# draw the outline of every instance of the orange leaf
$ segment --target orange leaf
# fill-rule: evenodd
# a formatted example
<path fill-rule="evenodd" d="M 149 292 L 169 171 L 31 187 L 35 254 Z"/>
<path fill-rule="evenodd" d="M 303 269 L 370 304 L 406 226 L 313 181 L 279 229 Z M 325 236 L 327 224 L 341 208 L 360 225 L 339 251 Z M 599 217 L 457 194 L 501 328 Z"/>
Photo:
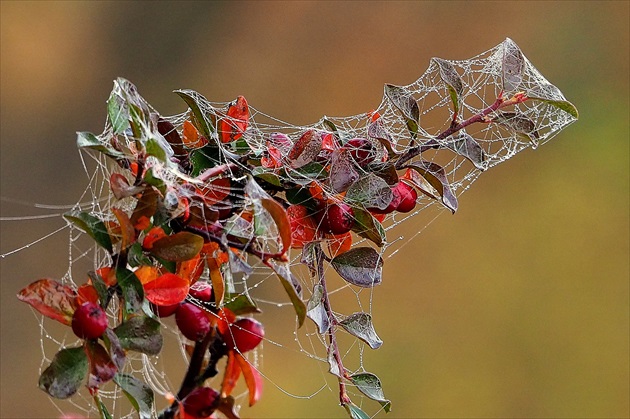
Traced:
<path fill-rule="evenodd" d="M 133 226 L 138 230 L 145 230 L 148 226 L 147 221 L 155 214 L 158 204 L 158 192 L 154 187 L 147 186 L 141 196 L 138 200 L 135 208 L 130 218 Z"/>
<path fill-rule="evenodd" d="M 191 285 L 197 281 L 202 274 L 204 269 L 203 260 L 199 254 L 190 260 L 179 262 L 177 266 L 176 274 L 182 278 L 186 279 Z"/>
<path fill-rule="evenodd" d="M 85 283 L 78 288 L 77 293 L 78 294 L 77 299 L 77 304 L 81 305 L 86 302 L 91 302 L 95 304 L 99 304 L 99 297 L 97 292 L 93 285 Z"/>
<path fill-rule="evenodd" d="M 156 305 L 163 306 L 173 305 L 182 302 L 187 296 L 189 289 L 189 281 L 171 273 L 167 273 L 162 275 L 153 281 L 144 284 L 145 296 L 147 300 Z"/>
<path fill-rule="evenodd" d="M 183 122 L 182 136 L 182 140 L 185 146 L 190 149 L 195 149 L 200 148 L 204 146 L 208 143 L 207 139 L 201 135 L 194 125 L 188 120 Z"/>
<path fill-rule="evenodd" d="M 143 285 L 153 281 L 157 279 L 160 275 L 160 271 L 157 267 L 144 265 L 137 269 L 134 273 Z"/>
<path fill-rule="evenodd" d="M 327 243 L 330 253 L 333 258 L 339 254 L 343 253 L 350 250 L 353 241 L 351 232 L 349 232 L 339 235 L 331 235 Z"/>
<path fill-rule="evenodd" d="M 143 242 L 142 247 L 147 250 L 150 250 L 153 246 L 154 242 L 166 236 L 166 234 L 162 228 L 163 227 L 153 227 L 146 235 Z"/>
<path fill-rule="evenodd" d="M 99 275 L 104 282 L 108 287 L 111 286 L 115 285 L 117 282 L 116 273 L 115 275 L 115 270 L 110 267 L 104 267 L 96 270 L 96 274 Z"/>
<path fill-rule="evenodd" d="M 235 357 L 243 373 L 249 392 L 249 407 L 253 406 L 260 398 L 262 393 L 263 383 L 262 377 L 256 368 L 251 365 L 248 360 L 244 358 L 241 354 L 235 353 Z"/>
<path fill-rule="evenodd" d="M 290 225 L 292 238 L 291 243 L 291 248 L 302 248 L 307 243 L 316 239 L 317 233 L 317 226 L 315 222 L 308 212 L 307 208 L 301 205 L 292 205 L 287 208 L 286 212 Z"/>
<path fill-rule="evenodd" d="M 206 262 L 209 270 L 209 274 L 214 292 L 214 297 L 217 307 L 221 307 L 223 303 L 224 292 L 224 282 L 222 274 L 220 269 L 220 265 L 218 259 L 213 257 L 207 257 Z"/>
<path fill-rule="evenodd" d="M 227 360 L 226 367 L 222 383 L 221 390 L 221 397 L 223 398 L 229 396 L 232 392 L 235 387 L 241 372 L 241 368 L 235 358 L 236 353 L 232 350 L 229 350 L 227 356 Z"/>
<path fill-rule="evenodd" d="M 71 324 L 73 314 L 78 307 L 77 296 L 76 292 L 70 287 L 52 279 L 41 279 L 32 283 L 20 291 L 17 296 L 19 300 L 25 302 L 30 305 L 45 316 L 67 325 Z"/>
<path fill-rule="evenodd" d="M 122 238 L 121 249 L 125 249 L 135 242 L 136 238 L 135 231 L 134 227 L 129 217 L 125 212 L 118 208 L 114 207 L 110 209 L 116 217 L 120 225 Z"/>

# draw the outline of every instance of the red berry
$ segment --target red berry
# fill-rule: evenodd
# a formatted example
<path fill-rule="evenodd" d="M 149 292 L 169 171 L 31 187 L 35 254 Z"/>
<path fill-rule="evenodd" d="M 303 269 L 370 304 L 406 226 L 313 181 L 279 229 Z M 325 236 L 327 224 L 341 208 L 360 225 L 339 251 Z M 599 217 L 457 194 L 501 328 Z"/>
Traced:
<path fill-rule="evenodd" d="M 212 285 L 205 281 L 198 281 L 191 286 L 189 290 L 189 294 L 193 297 L 200 300 L 205 302 L 209 302 L 213 300 L 212 289 Z"/>
<path fill-rule="evenodd" d="M 103 309 L 99 305 L 92 302 L 86 302 L 79 307 L 74 313 L 72 319 L 72 329 L 76 336 L 83 339 L 94 339 L 102 336 L 108 325 L 107 316 Z"/>
<path fill-rule="evenodd" d="M 211 323 L 205 311 L 192 303 L 184 302 L 177 309 L 175 316 L 176 324 L 184 336 L 189 339 L 194 341 L 198 341 L 204 338 L 211 328 Z"/>
<path fill-rule="evenodd" d="M 215 390 L 209 387 L 197 387 L 190 394 L 183 399 L 182 403 L 184 411 L 187 415 L 197 418 L 207 418 L 214 412 L 219 398 L 219 393 Z"/>
<path fill-rule="evenodd" d="M 401 181 L 396 187 L 399 192 L 401 198 L 399 203 L 397 207 L 396 206 L 396 211 L 403 213 L 407 213 L 413 210 L 416 205 L 416 201 L 418 196 L 416 190 L 412 187 Z"/>
<path fill-rule="evenodd" d="M 354 225 L 355 220 L 352 208 L 348 205 L 342 202 L 328 205 L 324 219 L 322 222 L 322 226 L 326 231 L 336 235 L 344 234 L 350 231 Z"/>
<path fill-rule="evenodd" d="M 262 340 L 264 336 L 264 330 L 262 324 L 256 320 L 251 318 L 242 318 L 229 326 L 229 328 L 226 333 L 222 335 L 223 339 L 229 349 L 233 349 L 237 348 L 240 353 L 249 351 L 255 348 Z"/>
<path fill-rule="evenodd" d="M 374 160 L 376 155 L 374 147 L 372 143 L 366 139 L 362 138 L 353 138 L 347 142 L 345 146 L 349 149 L 351 155 L 356 162 L 361 166 L 366 165 L 370 163 Z"/>

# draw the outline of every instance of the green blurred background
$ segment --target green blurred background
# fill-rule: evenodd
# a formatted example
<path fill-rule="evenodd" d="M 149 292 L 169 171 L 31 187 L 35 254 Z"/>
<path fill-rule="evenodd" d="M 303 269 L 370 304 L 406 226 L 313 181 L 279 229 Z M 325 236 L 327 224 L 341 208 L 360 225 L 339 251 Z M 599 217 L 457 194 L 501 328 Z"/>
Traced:
<path fill-rule="evenodd" d="M 1 201 L 3 217 L 52 213 L 8 200 L 68 205 L 77 201 L 87 183 L 75 145 L 75 130 L 102 131 L 106 102 L 114 77 L 123 76 L 134 82 L 146 99 L 165 115 L 186 109 L 172 90 L 191 87 L 212 100 L 229 101 L 241 93 L 258 110 L 295 124 L 313 123 L 323 115 L 344 116 L 368 111 L 380 104 L 383 83 L 408 84 L 421 75 L 432 57 L 466 59 L 499 44 L 506 36 L 515 40 L 533 64 L 579 108 L 581 119 L 537 151 L 528 150 L 483 175 L 461 198 L 457 216 L 442 215 L 385 264 L 385 282 L 374 294 L 373 316 L 378 333 L 386 343 L 377 351 L 365 354 L 366 368 L 378 374 L 394 409 L 387 417 L 629 417 L 629 125 L 629 2 L 82 2 L 1 2 Z M 1 417 L 54 417 L 60 415 L 36 385 L 40 360 L 38 320 L 14 296 L 23 285 L 44 276 L 61 277 L 67 268 L 67 236 L 64 232 L 1 260 Z M 327 381 L 323 366 L 299 353 L 286 354 L 267 343 L 263 357 L 264 372 L 271 378 L 260 405 L 242 410 L 245 417 L 344 417 L 344 411 L 337 405 L 335 383 L 308 399 L 290 397 L 278 388 L 302 396 L 311 394 Z M 2 221 L 1 254 L 31 242 L 64 224 L 56 218 L 37 221 Z M 283 332 L 292 340 L 292 321 L 273 315 L 266 321 L 270 338 L 281 341 Z M 428 220 L 418 217 L 408 221 L 398 235 L 424 229 Z M 376 404 L 366 403 L 366 411 L 376 411 Z"/>

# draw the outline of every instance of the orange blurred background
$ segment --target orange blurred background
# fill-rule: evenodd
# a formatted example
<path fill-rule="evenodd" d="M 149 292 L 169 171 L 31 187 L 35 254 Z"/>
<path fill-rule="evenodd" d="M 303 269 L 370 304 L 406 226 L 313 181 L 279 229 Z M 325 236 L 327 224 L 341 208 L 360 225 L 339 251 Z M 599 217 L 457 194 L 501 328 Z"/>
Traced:
<path fill-rule="evenodd" d="M 582 118 L 541 149 L 526 151 L 482 176 L 461 198 L 456 216 L 442 215 L 386 262 L 384 283 L 375 291 L 372 312 L 377 331 L 385 343 L 379 350 L 365 354 L 365 367 L 379 376 L 394 410 L 378 417 L 629 417 L 629 88 L 629 2 L 9 2 L 1 2 L 1 103 L 0 143 L 2 218 L 44 213 L 31 203 L 70 204 L 78 201 L 87 182 L 75 144 L 75 131 L 101 132 L 106 113 L 105 103 L 115 77 L 128 77 L 155 108 L 166 116 L 186 109 L 172 89 L 191 88 L 216 101 L 229 101 L 242 93 L 256 109 L 294 124 L 312 123 L 323 115 L 348 116 L 374 109 L 381 101 L 383 83 L 409 84 L 424 72 L 432 56 L 465 60 L 511 37 L 540 71 L 578 107 Z M 20 288 L 42 276 L 61 277 L 68 267 L 66 232 L 1 259 L 1 417 L 59 417 L 59 413 L 37 386 L 41 355 L 38 323 L 29 308 L 14 297 Z M 309 397 L 327 381 L 325 366 L 300 354 L 286 354 L 267 343 L 263 357 L 263 372 L 271 379 L 259 404 L 242 412 L 245 417 L 345 417 L 338 405 L 334 381 L 313 397 L 295 398 L 286 393 Z M 64 224 L 59 218 L 28 221 L 1 221 L 1 254 L 35 241 Z M 293 323 L 284 316 L 264 318 L 269 333 L 291 335 Z M 428 220 L 418 216 L 390 234 L 411 236 L 428 225 Z M 376 412 L 377 403 L 366 402 L 365 411 Z"/>

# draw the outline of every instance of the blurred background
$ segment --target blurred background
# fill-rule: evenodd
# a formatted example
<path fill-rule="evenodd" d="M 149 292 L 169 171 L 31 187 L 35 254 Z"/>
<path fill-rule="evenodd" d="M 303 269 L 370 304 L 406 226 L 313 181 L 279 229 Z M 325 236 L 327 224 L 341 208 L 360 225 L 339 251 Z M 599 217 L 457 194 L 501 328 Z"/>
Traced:
<path fill-rule="evenodd" d="M 629 2 L 245 2 L 1 2 L 1 200 L 2 218 L 60 212 L 35 208 L 33 203 L 61 205 L 77 203 L 87 182 L 75 144 L 75 131 L 101 132 L 106 116 L 105 102 L 117 76 L 128 77 L 155 108 L 166 116 L 186 110 L 172 89 L 194 88 L 212 101 L 229 101 L 242 93 L 255 108 L 296 125 L 314 122 L 323 115 L 348 116 L 374 109 L 381 101 L 383 83 L 408 84 L 420 77 L 433 57 L 467 59 L 511 37 L 540 71 L 579 108 L 581 119 L 539 150 L 528 150 L 484 174 L 461 198 L 457 215 L 442 215 L 385 264 L 385 282 L 375 291 L 372 312 L 377 331 L 385 343 L 379 350 L 365 354 L 365 367 L 380 376 L 387 397 L 393 401 L 393 412 L 378 417 L 581 417 L 629 417 L 629 105 Z M 38 321 L 15 296 L 19 289 L 39 277 L 62 277 L 68 265 L 66 232 L 1 259 L 1 417 L 59 417 L 59 413 L 36 384 L 41 356 Z M 327 381 L 325 367 L 301 354 L 286 355 L 267 344 L 262 369 L 269 378 L 260 404 L 243 410 L 244 417 L 342 417 L 334 382 L 312 397 L 298 398 L 287 395 L 311 396 Z M 40 238 L 64 224 L 59 218 L 1 222 L 2 255 Z M 271 339 L 293 332 L 293 323 L 285 316 L 264 317 Z M 427 226 L 427 220 L 417 216 L 404 225 L 407 237 Z M 378 404 L 366 401 L 365 411 L 375 412 Z"/>

